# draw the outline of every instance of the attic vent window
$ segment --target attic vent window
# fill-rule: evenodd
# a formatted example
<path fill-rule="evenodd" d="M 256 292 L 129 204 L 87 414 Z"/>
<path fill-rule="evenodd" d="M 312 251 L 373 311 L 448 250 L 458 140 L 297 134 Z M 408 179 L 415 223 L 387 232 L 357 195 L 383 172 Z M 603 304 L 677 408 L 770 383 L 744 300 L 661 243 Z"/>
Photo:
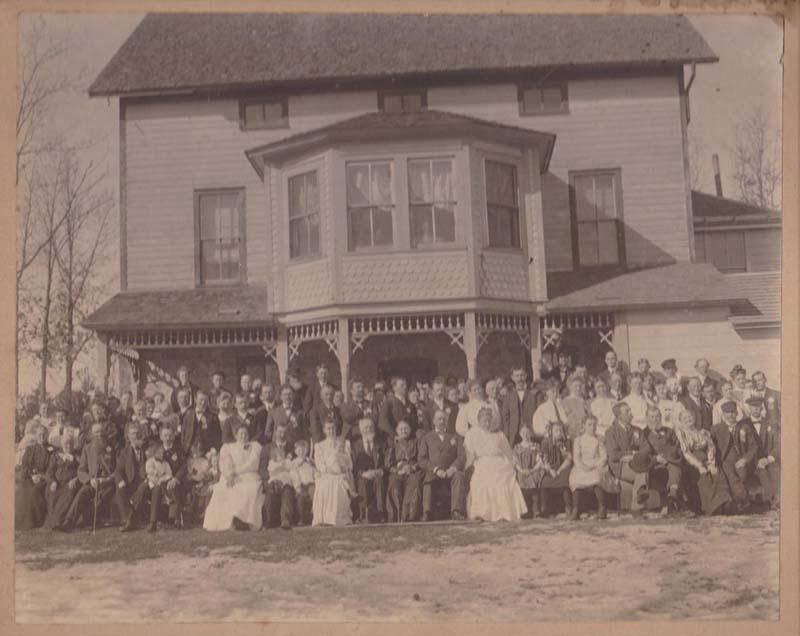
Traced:
<path fill-rule="evenodd" d="M 427 107 L 427 92 L 423 90 L 391 91 L 379 92 L 378 97 L 378 110 L 382 112 L 391 113 L 410 113 L 424 111 Z"/>
<path fill-rule="evenodd" d="M 285 128 L 289 126 L 288 115 L 288 100 L 284 97 L 270 97 L 240 100 L 240 126 L 242 130 L 252 130 L 278 128 Z"/>
<path fill-rule="evenodd" d="M 566 81 L 539 85 L 520 85 L 518 94 L 520 114 L 529 116 L 568 113 L 568 94 Z"/>

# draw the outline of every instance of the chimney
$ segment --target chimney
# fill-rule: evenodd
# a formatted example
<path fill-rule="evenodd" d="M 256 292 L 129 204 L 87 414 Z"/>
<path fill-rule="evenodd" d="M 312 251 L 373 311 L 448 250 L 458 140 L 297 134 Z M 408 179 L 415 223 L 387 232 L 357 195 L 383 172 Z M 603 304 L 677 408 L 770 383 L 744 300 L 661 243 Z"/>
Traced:
<path fill-rule="evenodd" d="M 714 153 L 712 156 L 713 169 L 715 182 L 716 192 L 716 196 L 722 197 L 723 195 L 721 177 L 720 173 L 719 158 L 718 154 Z"/>

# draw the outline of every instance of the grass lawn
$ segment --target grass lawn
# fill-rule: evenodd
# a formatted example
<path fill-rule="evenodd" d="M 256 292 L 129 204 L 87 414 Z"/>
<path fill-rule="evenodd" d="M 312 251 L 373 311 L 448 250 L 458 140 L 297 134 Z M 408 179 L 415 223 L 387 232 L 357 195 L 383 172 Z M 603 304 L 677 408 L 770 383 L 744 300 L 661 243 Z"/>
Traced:
<path fill-rule="evenodd" d="M 19 622 L 81 622 L 265 620 L 440 620 L 525 621 L 571 619 L 693 619 L 778 619 L 778 516 L 773 514 L 690 520 L 633 519 L 587 520 L 576 523 L 559 520 L 490 524 L 454 523 L 209 533 L 200 529 L 120 534 L 116 528 L 61 534 L 40 530 L 16 534 L 16 609 Z"/>

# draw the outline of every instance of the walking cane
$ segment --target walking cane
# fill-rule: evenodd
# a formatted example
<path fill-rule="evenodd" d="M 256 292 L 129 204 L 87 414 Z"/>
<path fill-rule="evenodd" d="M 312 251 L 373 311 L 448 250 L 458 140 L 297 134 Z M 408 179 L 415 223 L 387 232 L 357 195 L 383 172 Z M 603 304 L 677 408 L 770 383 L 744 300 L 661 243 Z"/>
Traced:
<path fill-rule="evenodd" d="M 99 490 L 100 483 L 98 478 L 97 487 L 95 488 L 94 507 L 93 521 L 92 530 L 92 534 L 95 535 L 96 531 L 97 510 L 98 506 Z"/>

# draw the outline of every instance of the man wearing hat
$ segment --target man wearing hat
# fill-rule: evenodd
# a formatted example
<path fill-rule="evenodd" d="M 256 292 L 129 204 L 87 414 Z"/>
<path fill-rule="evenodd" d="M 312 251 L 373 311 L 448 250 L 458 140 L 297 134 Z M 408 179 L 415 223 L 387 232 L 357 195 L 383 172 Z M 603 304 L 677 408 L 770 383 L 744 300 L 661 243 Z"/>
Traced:
<path fill-rule="evenodd" d="M 646 414 L 647 424 L 642 434 L 642 441 L 638 450 L 630 461 L 630 469 L 637 474 L 646 476 L 646 489 L 640 492 L 641 496 L 636 502 L 637 504 L 658 507 L 666 506 L 668 514 L 675 514 L 679 509 L 679 489 L 682 472 L 681 468 L 683 457 L 677 437 L 673 429 L 663 426 L 661 412 L 657 405 L 649 405 Z M 639 492 L 635 483 L 633 492 Z M 657 501 L 653 501 L 654 496 L 658 497 Z"/>
<path fill-rule="evenodd" d="M 735 401 L 729 401 L 721 404 L 722 421 L 712 426 L 712 435 L 717 453 L 717 464 L 727 482 L 729 490 L 737 512 L 743 512 L 749 503 L 748 493 L 746 485 L 754 467 L 759 448 L 758 438 L 750 420 L 746 418 L 737 422 L 737 405 Z"/>
<path fill-rule="evenodd" d="M 755 472 L 762 488 L 764 501 L 769 502 L 771 509 L 779 509 L 780 479 L 780 432 L 778 426 L 764 418 L 764 399 L 757 396 L 750 396 L 746 402 L 751 415 L 741 422 L 751 424 L 758 439 L 758 450 L 756 458 Z"/>

